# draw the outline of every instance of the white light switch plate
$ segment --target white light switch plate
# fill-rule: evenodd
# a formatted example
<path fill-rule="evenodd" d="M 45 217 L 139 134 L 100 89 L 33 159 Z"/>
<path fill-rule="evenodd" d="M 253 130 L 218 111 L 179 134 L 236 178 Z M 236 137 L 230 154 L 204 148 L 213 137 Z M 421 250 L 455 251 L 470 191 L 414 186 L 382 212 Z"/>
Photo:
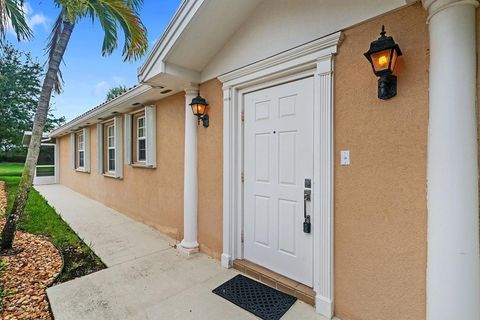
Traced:
<path fill-rule="evenodd" d="M 340 164 L 343 166 L 349 166 L 350 164 L 350 151 L 348 150 L 344 150 L 340 151 Z"/>

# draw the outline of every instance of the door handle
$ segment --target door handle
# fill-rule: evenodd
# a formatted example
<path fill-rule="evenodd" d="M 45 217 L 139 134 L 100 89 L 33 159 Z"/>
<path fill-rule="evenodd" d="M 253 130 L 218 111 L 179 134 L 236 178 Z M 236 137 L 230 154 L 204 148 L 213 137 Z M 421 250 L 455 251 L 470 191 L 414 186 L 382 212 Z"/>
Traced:
<path fill-rule="evenodd" d="M 304 190 L 304 215 L 303 232 L 308 234 L 311 233 L 311 222 L 310 215 L 307 214 L 307 201 L 311 201 L 311 190 Z"/>

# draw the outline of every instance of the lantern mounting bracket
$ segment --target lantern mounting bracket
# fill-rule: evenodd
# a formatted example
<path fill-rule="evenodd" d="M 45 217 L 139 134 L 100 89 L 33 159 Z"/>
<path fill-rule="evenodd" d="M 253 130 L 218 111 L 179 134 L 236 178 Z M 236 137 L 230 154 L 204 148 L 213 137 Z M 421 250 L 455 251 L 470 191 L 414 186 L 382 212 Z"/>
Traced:
<path fill-rule="evenodd" d="M 203 125 L 203 127 L 208 128 L 209 126 L 209 115 L 207 114 L 205 115 L 204 115 L 200 117 L 198 117 L 198 123 L 199 125 L 201 121 Z"/>
<path fill-rule="evenodd" d="M 385 74 L 381 76 L 380 76 L 378 80 L 378 98 L 383 100 L 387 100 L 397 95 L 397 77 L 394 75 L 389 74 Z"/>

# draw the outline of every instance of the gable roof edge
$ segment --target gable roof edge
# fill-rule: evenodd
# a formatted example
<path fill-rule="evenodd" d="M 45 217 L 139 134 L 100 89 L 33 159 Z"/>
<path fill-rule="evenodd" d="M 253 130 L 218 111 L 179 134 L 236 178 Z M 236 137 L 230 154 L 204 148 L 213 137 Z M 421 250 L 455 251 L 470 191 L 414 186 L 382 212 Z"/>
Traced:
<path fill-rule="evenodd" d="M 147 57 L 142 66 L 138 69 L 137 73 L 138 79 L 140 83 L 145 82 L 156 63 L 166 57 L 177 41 L 181 36 L 199 8 L 201 7 L 206 0 L 183 0 L 161 37 L 156 43 L 154 47 Z"/>

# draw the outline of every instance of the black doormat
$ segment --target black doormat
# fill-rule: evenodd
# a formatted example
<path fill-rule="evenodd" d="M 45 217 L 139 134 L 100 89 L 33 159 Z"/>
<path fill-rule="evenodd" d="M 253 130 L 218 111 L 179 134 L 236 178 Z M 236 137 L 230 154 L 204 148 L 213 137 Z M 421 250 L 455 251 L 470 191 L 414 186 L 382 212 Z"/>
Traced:
<path fill-rule="evenodd" d="M 224 283 L 212 291 L 214 293 L 235 304 L 240 307 L 265 320 L 278 320 L 284 315 L 295 302 L 297 298 L 284 293 L 242 275 L 237 275 L 237 276 Z"/>

